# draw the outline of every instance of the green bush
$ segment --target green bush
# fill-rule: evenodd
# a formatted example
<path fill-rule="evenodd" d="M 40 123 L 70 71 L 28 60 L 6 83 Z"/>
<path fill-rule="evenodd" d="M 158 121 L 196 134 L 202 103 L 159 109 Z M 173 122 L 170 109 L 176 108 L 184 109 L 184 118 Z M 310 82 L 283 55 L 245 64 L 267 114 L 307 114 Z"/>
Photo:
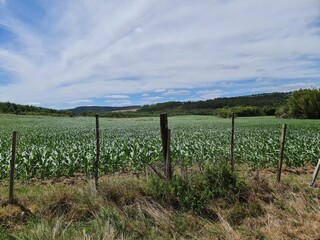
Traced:
<path fill-rule="evenodd" d="M 320 89 L 300 89 L 300 90 L 293 92 L 292 96 L 288 99 L 287 108 L 288 106 L 288 113 L 290 117 L 297 118 L 316 119 L 320 119 Z"/>
<path fill-rule="evenodd" d="M 288 110 L 287 106 L 282 106 L 278 108 L 277 109 L 275 113 L 275 116 L 279 118 L 288 118 Z"/>
<path fill-rule="evenodd" d="M 260 116 L 265 116 L 263 115 L 273 116 L 275 115 L 276 109 L 275 107 L 266 106 L 262 107 L 250 106 L 237 106 L 235 107 L 230 107 L 232 108 L 227 107 L 218 109 L 216 111 L 216 115 L 220 117 L 226 118 L 230 118 L 234 112 L 238 117 Z"/>
<path fill-rule="evenodd" d="M 198 172 L 189 174 L 187 178 L 179 175 L 176 176 L 170 181 L 156 177 L 151 178 L 150 182 L 149 182 L 147 191 L 152 197 L 161 202 L 172 206 L 177 209 L 200 211 L 205 209 L 208 201 L 214 199 L 224 199 L 230 202 L 232 202 L 240 198 L 244 199 L 246 194 L 245 186 L 244 182 L 237 177 L 230 169 L 230 167 L 225 164 L 217 164 L 205 168 L 203 173 Z"/>
<path fill-rule="evenodd" d="M 4 240 L 9 239 L 7 240 L 12 239 L 13 239 L 9 234 L 6 229 L 5 229 L 0 226 L 0 239 L 2 240 Z"/>

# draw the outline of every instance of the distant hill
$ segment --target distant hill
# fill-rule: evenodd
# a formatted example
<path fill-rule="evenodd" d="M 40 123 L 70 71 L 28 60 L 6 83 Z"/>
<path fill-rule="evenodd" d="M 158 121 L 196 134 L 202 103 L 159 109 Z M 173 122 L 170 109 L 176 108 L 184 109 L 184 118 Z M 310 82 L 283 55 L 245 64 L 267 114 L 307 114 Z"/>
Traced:
<path fill-rule="evenodd" d="M 10 114 L 25 115 L 49 115 L 66 116 L 64 115 L 73 116 L 78 114 L 83 115 L 92 115 L 96 113 L 103 113 L 120 112 L 120 113 L 129 111 L 131 112 L 136 111 L 142 107 L 140 106 L 130 106 L 120 107 L 98 106 L 82 106 L 71 109 L 61 110 L 52 109 L 27 105 L 17 104 L 9 102 L 0 102 L 0 113 Z"/>
<path fill-rule="evenodd" d="M 170 102 L 160 103 L 152 105 L 143 106 L 138 112 L 155 112 L 171 110 L 188 110 L 211 109 L 213 110 L 228 107 L 250 106 L 257 107 L 277 107 L 285 105 L 291 93 L 279 93 L 267 93 L 251 95 L 225 98 L 227 97 L 203 101 L 199 101 L 191 102 L 193 101 L 183 102 Z"/>
<path fill-rule="evenodd" d="M 174 102 L 157 103 L 152 105 L 138 106 L 113 107 L 107 106 L 82 106 L 66 110 L 58 110 L 32 106 L 28 105 L 23 105 L 7 102 L 0 102 L 0 113 L 39 115 L 76 116 L 74 115 L 93 116 L 98 112 L 100 116 L 109 117 L 127 117 L 150 116 L 158 116 L 159 113 L 163 112 L 167 112 L 172 115 L 184 115 L 193 114 L 208 115 L 229 116 L 233 111 L 239 116 L 274 115 L 278 107 L 286 105 L 287 100 L 291 95 L 291 93 L 265 93 L 263 94 L 259 94 L 226 98 L 220 98 L 202 101 Z"/>
<path fill-rule="evenodd" d="M 50 109 L 48 108 L 38 107 L 30 105 L 25 105 L 17 104 L 9 102 L 0 102 L 0 113 L 12 114 L 25 115 L 23 114 L 34 115 L 69 115 L 69 113 L 63 110 Z"/>
<path fill-rule="evenodd" d="M 139 109 L 142 107 L 140 106 L 133 106 L 119 107 L 101 106 L 82 106 L 71 109 L 66 110 L 73 113 L 81 113 L 92 112 L 96 113 L 109 112 L 113 112 L 118 111 L 116 112 L 123 111 L 127 111 Z"/>

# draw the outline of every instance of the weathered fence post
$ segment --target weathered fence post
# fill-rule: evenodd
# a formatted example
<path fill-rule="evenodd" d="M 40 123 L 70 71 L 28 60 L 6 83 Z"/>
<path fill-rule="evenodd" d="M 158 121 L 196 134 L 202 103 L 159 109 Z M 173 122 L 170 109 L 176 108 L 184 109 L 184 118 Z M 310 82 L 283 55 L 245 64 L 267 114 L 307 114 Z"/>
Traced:
<path fill-rule="evenodd" d="M 172 178 L 173 172 L 171 158 L 170 153 L 171 155 L 170 143 L 171 145 L 171 129 L 168 129 L 167 140 L 166 158 L 166 176 L 168 180 L 171 180 Z"/>
<path fill-rule="evenodd" d="M 319 159 L 313 175 L 313 178 L 311 183 L 310 186 L 313 187 L 316 181 L 320 168 L 320 159 Z"/>
<path fill-rule="evenodd" d="M 280 148 L 280 157 L 278 162 L 277 177 L 277 182 L 280 182 L 281 176 L 282 166 L 284 155 L 285 141 L 286 137 L 286 133 L 287 125 L 285 124 L 283 124 L 282 129 L 281 139 Z"/>
<path fill-rule="evenodd" d="M 232 122 L 231 137 L 231 170 L 234 171 L 234 167 L 235 163 L 234 158 L 234 137 L 235 131 L 234 127 L 235 127 L 234 125 L 235 115 L 236 114 L 232 113 Z"/>
<path fill-rule="evenodd" d="M 167 153 L 168 143 L 168 122 L 167 113 L 163 113 L 161 114 L 160 115 L 160 124 L 161 132 L 162 146 L 163 150 L 164 168 L 166 172 Z M 170 156 L 169 157 L 170 159 Z"/>
<path fill-rule="evenodd" d="M 94 175 L 96 191 L 98 188 L 99 167 L 100 149 L 100 145 L 99 128 L 99 115 L 97 114 L 95 115 L 96 123 L 96 157 L 94 167 Z"/>
<path fill-rule="evenodd" d="M 9 195 L 9 203 L 12 204 L 14 203 L 14 184 L 15 172 L 16 156 L 17 138 L 17 132 L 15 131 L 13 132 L 12 141 L 12 156 L 10 164 L 10 178 Z"/>

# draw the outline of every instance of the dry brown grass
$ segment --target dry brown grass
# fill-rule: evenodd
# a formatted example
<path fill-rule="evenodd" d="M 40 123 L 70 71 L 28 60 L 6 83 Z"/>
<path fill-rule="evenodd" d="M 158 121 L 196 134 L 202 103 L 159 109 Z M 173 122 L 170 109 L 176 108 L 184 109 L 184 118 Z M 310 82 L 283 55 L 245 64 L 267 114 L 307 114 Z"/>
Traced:
<path fill-rule="evenodd" d="M 206 214 L 196 213 L 189 211 L 178 211 L 171 207 L 158 202 L 146 194 L 145 185 L 148 179 L 144 177 L 137 178 L 131 175 L 104 177 L 100 179 L 100 188 L 98 192 L 94 190 L 92 182 L 86 183 L 81 179 L 78 183 L 75 179 L 70 185 L 64 181 L 58 181 L 44 184 L 38 183 L 26 184 L 18 183 L 16 187 L 16 193 L 20 203 L 32 212 L 32 218 L 24 215 L 22 209 L 16 206 L 2 205 L 0 209 L 0 237 L 3 231 L 7 234 L 23 237 L 30 236 L 36 239 L 134 239 L 277 239 L 319 239 L 320 211 L 320 194 L 319 181 L 313 189 L 309 187 L 312 171 L 306 170 L 284 171 L 281 184 L 275 183 L 275 173 L 269 170 L 256 171 L 241 171 L 241 175 L 246 179 L 248 191 L 248 198 L 245 203 L 240 202 L 232 204 L 217 200 L 212 201 L 207 205 L 210 211 Z M 7 192 L 7 184 L 0 183 L 0 198 L 1 204 L 5 203 Z M 217 216 L 216 220 L 208 215 L 212 214 Z"/>
<path fill-rule="evenodd" d="M 275 183 L 275 174 L 271 171 L 266 170 L 254 173 L 252 184 L 250 188 L 252 192 L 251 196 L 260 202 L 266 215 L 256 218 L 248 218 L 241 226 L 251 231 L 255 229 L 259 230 L 259 234 L 267 239 L 320 239 L 319 235 L 320 215 L 320 196 L 319 183 L 313 188 L 309 187 L 312 171 L 311 167 L 303 169 L 297 169 L 293 171 L 285 171 L 282 177 L 281 183 Z"/>
<path fill-rule="evenodd" d="M 319 235 L 320 217 L 320 195 L 319 186 L 313 189 L 308 186 L 310 182 L 310 175 L 305 174 L 305 175 L 296 176 L 292 175 L 286 175 L 281 184 L 271 182 L 271 186 L 274 191 L 274 202 L 270 204 L 265 204 L 264 207 L 267 213 L 265 217 L 260 220 L 261 228 L 261 232 L 270 239 L 320 239 Z"/>

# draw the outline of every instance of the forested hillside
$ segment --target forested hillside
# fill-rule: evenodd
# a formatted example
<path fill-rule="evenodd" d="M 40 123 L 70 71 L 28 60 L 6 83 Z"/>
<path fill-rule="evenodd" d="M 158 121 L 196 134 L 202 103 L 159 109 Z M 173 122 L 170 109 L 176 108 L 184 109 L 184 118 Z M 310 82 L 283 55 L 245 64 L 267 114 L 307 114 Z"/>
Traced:
<path fill-rule="evenodd" d="M 249 110 L 255 111 L 262 110 L 266 112 L 266 115 L 274 115 L 276 108 L 285 105 L 291 93 L 263 93 L 265 94 L 260 94 L 245 96 L 225 98 L 218 98 L 210 100 L 193 102 L 170 102 L 160 103 L 153 105 L 145 106 L 138 111 L 141 112 L 154 112 L 178 110 L 182 111 L 195 110 L 200 111 L 204 109 L 209 111 L 223 108 L 227 108 L 229 109 L 235 107 L 239 108 L 240 107 L 255 107 Z M 258 113 L 254 115 L 259 115 Z"/>
<path fill-rule="evenodd" d="M 262 94 L 225 98 L 219 98 L 205 101 L 171 102 L 159 103 L 152 105 L 147 105 L 140 108 L 140 106 L 113 107 L 103 106 L 85 106 L 67 110 L 58 110 L 32 106 L 16 104 L 8 102 L 0 103 L 0 113 L 24 114 L 49 115 L 77 115 L 92 116 L 97 113 L 105 117 L 127 117 L 154 116 L 165 111 L 172 115 L 186 115 L 190 114 L 209 115 L 217 115 L 223 117 L 229 117 L 234 112 L 239 116 L 275 115 L 276 110 L 281 106 L 285 106 L 289 97 L 291 96 L 291 93 L 266 93 Z M 138 109 L 137 111 L 131 112 L 120 112 L 126 110 L 131 110 L 134 109 Z"/>
<path fill-rule="evenodd" d="M 0 113 L 20 114 L 37 115 L 64 115 L 69 114 L 68 112 L 64 111 L 46 108 L 32 106 L 30 105 L 24 105 L 7 102 L 0 102 Z"/>

